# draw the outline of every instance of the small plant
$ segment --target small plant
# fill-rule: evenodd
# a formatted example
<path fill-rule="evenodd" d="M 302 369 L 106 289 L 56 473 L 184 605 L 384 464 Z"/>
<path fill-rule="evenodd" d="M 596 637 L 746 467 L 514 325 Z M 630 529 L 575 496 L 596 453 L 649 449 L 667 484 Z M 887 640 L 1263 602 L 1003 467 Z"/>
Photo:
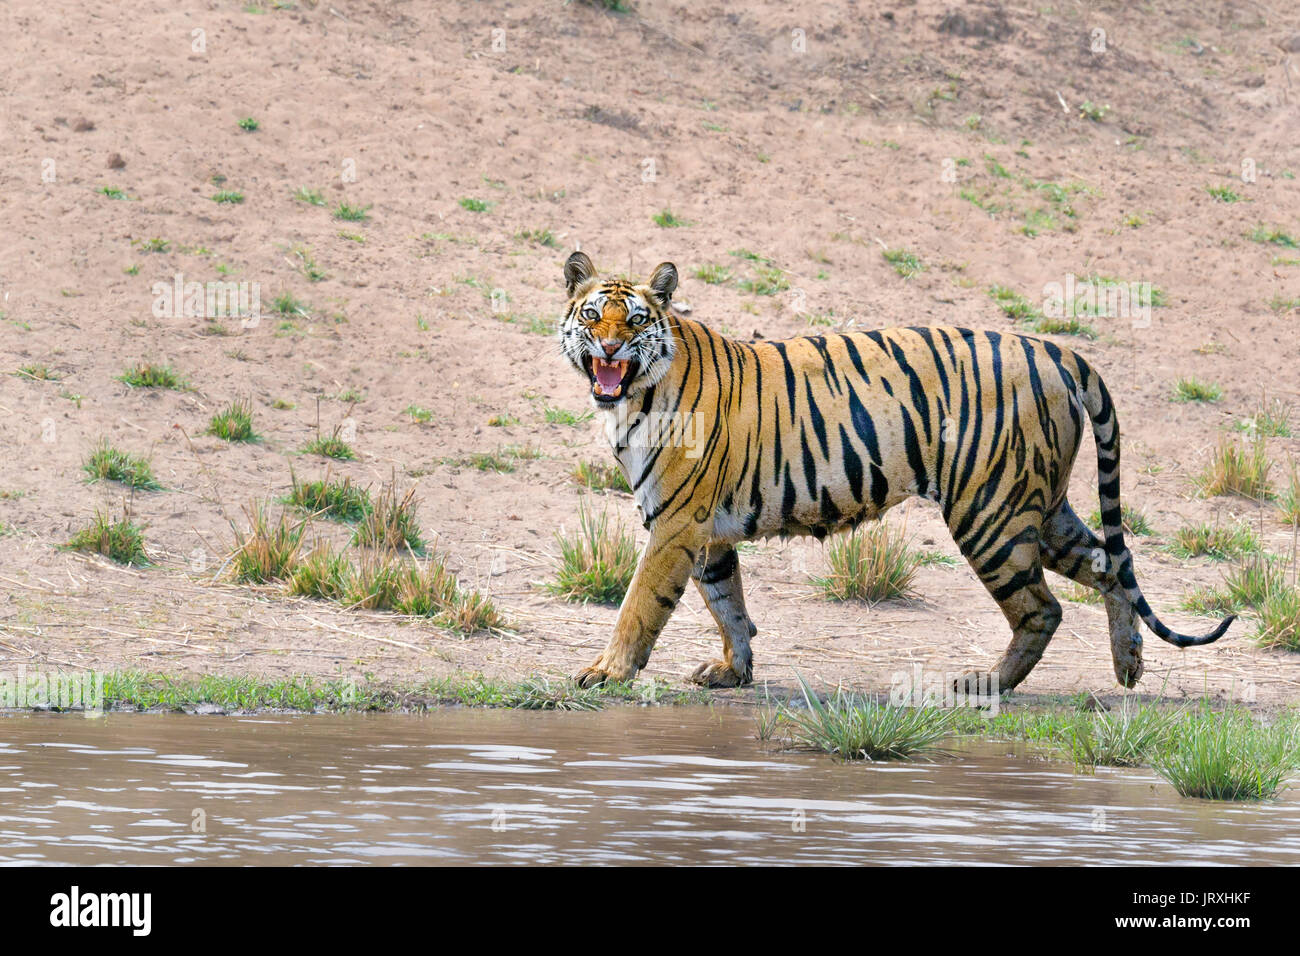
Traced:
<path fill-rule="evenodd" d="M 237 122 L 240 129 L 246 132 L 256 132 L 260 127 L 259 121 L 251 117 L 244 117 Z"/>
<path fill-rule="evenodd" d="M 724 283 L 732 277 L 732 270 L 726 266 L 715 264 L 707 264 L 697 268 L 694 273 L 697 278 L 708 284 L 715 285 Z"/>
<path fill-rule="evenodd" d="M 91 481 L 104 480 L 117 481 L 134 489 L 147 490 L 160 490 L 162 486 L 154 476 L 150 461 L 146 458 L 129 454 L 113 447 L 104 438 L 99 443 L 83 463 L 82 469 L 89 475 Z"/>
<path fill-rule="evenodd" d="M 487 424 L 492 427 L 506 427 L 520 424 L 520 420 L 512 414 L 506 413 L 493 416 L 488 420 Z"/>
<path fill-rule="evenodd" d="M 1218 186 L 1220 187 L 1207 186 L 1205 188 L 1207 193 L 1216 200 L 1226 203 L 1235 203 L 1241 201 L 1242 197 L 1231 188 L 1227 186 Z"/>
<path fill-rule="evenodd" d="M 1041 313 L 1027 299 L 1008 287 L 1000 285 L 994 285 L 989 288 L 988 292 L 1006 316 L 1020 322 L 1041 318 Z"/>
<path fill-rule="evenodd" d="M 1248 234 L 1248 238 L 1256 242 L 1276 245 L 1290 249 L 1300 249 L 1300 242 L 1295 238 L 1280 228 L 1260 225 Z"/>
<path fill-rule="evenodd" d="M 1274 496 L 1269 476 L 1272 467 L 1263 438 L 1256 438 L 1250 445 L 1249 449 L 1242 443 L 1226 439 L 1220 441 L 1204 471 L 1194 479 L 1202 495 L 1207 497 L 1229 495 L 1236 495 L 1255 500 L 1263 500 Z"/>
<path fill-rule="evenodd" d="M 431 410 L 414 404 L 410 404 L 404 410 L 404 414 L 408 415 L 412 422 L 419 424 L 428 424 L 433 420 L 434 414 Z"/>
<path fill-rule="evenodd" d="M 458 200 L 459 205 L 468 211 L 479 213 L 488 211 L 491 207 L 492 203 L 488 201 L 470 197 L 464 197 Z"/>
<path fill-rule="evenodd" d="M 340 437 L 342 425 L 336 427 L 328 437 L 319 433 L 301 449 L 303 454 L 314 454 L 338 460 L 354 460 L 356 456 L 350 445 Z"/>
<path fill-rule="evenodd" d="M 615 490 L 631 494 L 631 489 L 625 477 L 619 468 L 595 462 L 580 462 L 573 474 L 574 480 L 590 490 L 595 491 Z"/>
<path fill-rule="evenodd" d="M 1134 704 L 1135 695 L 1126 695 L 1118 712 L 1098 711 L 1090 721 L 1081 722 L 1072 728 L 1070 748 L 1076 767 L 1092 768 L 1098 766 L 1133 767 L 1144 766 L 1156 754 L 1165 749 L 1183 721 L 1186 713 L 1183 709 L 1163 710 L 1152 704 Z"/>
<path fill-rule="evenodd" d="M 310 312 L 309 307 L 291 293 L 286 291 L 277 296 L 272 302 L 271 311 L 283 317 L 309 316 Z"/>
<path fill-rule="evenodd" d="M 790 745 L 798 748 L 821 751 L 846 760 L 862 759 L 876 761 L 936 755 L 943 752 L 939 746 L 940 741 L 954 733 L 958 710 L 929 707 L 898 707 L 882 704 L 872 698 L 859 699 L 837 687 L 835 695 L 826 702 L 821 701 L 804 678 L 796 672 L 807 707 L 807 711 L 784 705 L 780 707 L 780 722 L 787 732 Z"/>
<path fill-rule="evenodd" d="M 136 566 L 149 565 L 143 542 L 143 528 L 131 521 L 129 511 L 121 520 L 113 521 L 106 513 L 97 512 L 91 525 L 75 533 L 64 547 L 69 550 L 101 554 L 120 564 Z"/>
<path fill-rule="evenodd" d="M 118 379 L 132 388 L 162 388 L 176 390 L 188 390 L 188 384 L 171 366 L 143 363 L 128 368 Z"/>
<path fill-rule="evenodd" d="M 909 279 L 928 269 L 915 254 L 902 249 L 883 249 L 882 254 L 884 259 L 892 265 L 897 274 L 905 279 Z"/>
<path fill-rule="evenodd" d="M 20 367 L 15 374 L 19 377 L 37 381 L 58 381 L 61 377 L 46 366 L 42 364 L 29 364 Z"/>
<path fill-rule="evenodd" d="M 603 688 L 580 688 L 570 681 L 553 682 L 543 677 L 531 677 L 523 680 L 519 685 L 509 688 L 503 696 L 503 704 L 514 709 L 560 711 L 596 711 L 603 708 L 605 701 Z"/>
<path fill-rule="evenodd" d="M 1298 755 L 1296 733 L 1293 723 L 1282 720 L 1270 726 L 1259 725 L 1247 714 L 1235 710 L 1217 714 L 1203 712 L 1179 734 L 1170 750 L 1153 761 L 1154 769 L 1175 788 L 1181 796 L 1215 800 L 1246 801 L 1271 799 L 1281 791 L 1287 779 L 1296 769 Z"/>
<path fill-rule="evenodd" d="M 1287 490 L 1278 496 L 1276 503 L 1281 511 L 1281 516 L 1283 520 L 1294 527 L 1300 526 L 1300 473 L 1294 460 L 1291 464 L 1291 474 Z"/>
<path fill-rule="evenodd" d="M 352 540 L 353 545 L 396 551 L 404 549 L 416 554 L 425 554 L 426 547 L 416 515 L 418 504 L 414 487 L 409 488 L 402 496 L 398 496 L 395 482 L 389 482 L 373 500 L 373 505 L 362 517 L 356 527 Z"/>
<path fill-rule="evenodd" d="M 285 502 L 314 515 L 351 523 L 358 522 L 373 510 L 370 494 L 366 488 L 355 485 L 350 477 L 331 480 L 328 471 L 322 479 L 301 482 L 291 470 L 291 490 Z"/>
<path fill-rule="evenodd" d="M 784 273 L 779 267 L 755 265 L 754 268 L 758 278 L 742 280 L 736 284 L 741 291 L 756 295 L 769 296 L 774 295 L 789 288 L 789 282 Z"/>
<path fill-rule="evenodd" d="M 556 538 L 560 549 L 560 563 L 555 581 L 547 585 L 549 592 L 570 601 L 617 604 L 623 600 L 636 568 L 637 552 L 635 541 L 619 522 L 611 529 L 607 510 L 596 516 L 580 503 L 579 508 L 579 530 L 575 536 L 557 532 Z"/>
<path fill-rule="evenodd" d="M 1124 532 L 1130 535 L 1147 536 L 1155 534 L 1146 516 L 1141 511 L 1124 503 L 1121 508 L 1122 525 Z M 1095 530 L 1101 531 L 1102 527 L 1102 518 L 1100 509 L 1095 509 L 1089 517 L 1089 525 Z"/>
<path fill-rule="evenodd" d="M 908 593 L 921 559 L 919 554 L 907 546 L 904 527 L 894 528 L 886 523 L 877 521 L 862 529 L 834 538 L 826 549 L 830 573 L 823 577 L 813 577 L 813 582 L 831 600 L 864 600 L 872 603 L 904 596 Z"/>
<path fill-rule="evenodd" d="M 528 229 L 516 233 L 516 238 L 522 241 L 531 242 L 550 248 L 559 248 L 560 244 L 550 229 Z"/>
<path fill-rule="evenodd" d="M 1099 105 L 1095 104 L 1090 101 L 1084 101 L 1079 108 L 1080 116 L 1098 123 L 1102 122 L 1106 115 L 1111 110 L 1108 105 Z"/>
<path fill-rule="evenodd" d="M 218 192 L 211 197 L 213 201 L 219 204 L 239 204 L 244 202 L 244 195 L 236 191 L 224 190 Z"/>
<path fill-rule="evenodd" d="M 687 221 L 683 220 L 678 217 L 668 209 L 665 209 L 651 217 L 654 222 L 659 226 L 663 228 L 673 228 L 684 227 L 690 225 Z"/>
<path fill-rule="evenodd" d="M 231 521 L 235 544 L 226 560 L 229 576 L 236 582 L 260 584 L 286 580 L 294 569 L 307 525 L 306 518 L 294 522 L 283 510 L 273 525 L 265 502 L 256 502 L 243 508 L 248 524 L 247 530 L 242 530 Z"/>
<path fill-rule="evenodd" d="M 1175 531 L 1169 550 L 1178 557 L 1187 558 L 1206 556 L 1216 560 L 1226 560 L 1235 559 L 1260 550 L 1260 544 L 1254 532 L 1244 523 L 1226 525 L 1199 523 L 1184 526 Z"/>
<path fill-rule="evenodd" d="M 1291 418 L 1291 408 L 1289 404 L 1278 398 L 1267 400 L 1262 397 L 1255 411 L 1250 417 L 1237 422 L 1237 429 L 1251 435 L 1267 437 L 1292 437 Z"/>
<path fill-rule="evenodd" d="M 360 207 L 353 206 L 343 202 L 339 202 L 334 209 L 332 215 L 337 220 L 355 222 L 365 222 L 369 217 L 369 211 L 372 206 Z"/>
<path fill-rule="evenodd" d="M 544 420 L 549 424 L 560 424 L 572 426 L 577 426 L 585 423 L 594 417 L 594 412 L 588 410 L 578 413 L 564 409 L 545 405 L 543 412 Z"/>
<path fill-rule="evenodd" d="M 327 205 L 322 191 L 304 186 L 298 188 L 292 197 L 297 201 L 320 207 Z"/>
<path fill-rule="evenodd" d="M 1270 581 L 1257 609 L 1260 619 L 1255 636 L 1256 642 L 1263 648 L 1300 651 L 1300 589 L 1293 583 L 1287 584 L 1284 574 Z"/>
<path fill-rule="evenodd" d="M 1214 383 L 1202 382 L 1193 377 L 1180 378 L 1175 384 L 1171 400 L 1177 402 L 1218 402 L 1222 396 L 1222 391 L 1220 386 Z"/>
<path fill-rule="evenodd" d="M 252 405 L 250 399 L 237 399 L 225 408 L 213 415 L 208 428 L 209 433 L 230 442 L 254 442 L 259 440 L 252 427 Z"/>
<path fill-rule="evenodd" d="M 129 195 L 122 189 L 115 187 L 103 186 L 97 192 L 113 200 L 130 200 Z"/>

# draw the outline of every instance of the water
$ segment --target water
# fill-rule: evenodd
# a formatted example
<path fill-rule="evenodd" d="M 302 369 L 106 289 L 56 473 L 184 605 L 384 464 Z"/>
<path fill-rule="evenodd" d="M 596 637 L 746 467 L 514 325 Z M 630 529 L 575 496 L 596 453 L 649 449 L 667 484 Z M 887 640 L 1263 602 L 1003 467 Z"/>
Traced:
<path fill-rule="evenodd" d="M 934 763 L 849 764 L 816 754 L 781 752 L 755 739 L 753 719 L 740 709 L 620 708 L 592 714 L 451 710 L 430 715 L 201 717 L 174 715 L 15 715 L 0 717 L 0 864 L 152 864 L 795 863 L 1211 864 L 1300 863 L 1300 799 L 1291 791 L 1274 803 L 1235 805 L 1185 800 L 1149 771 L 1105 771 L 1089 777 L 1013 744 L 978 742 Z"/>

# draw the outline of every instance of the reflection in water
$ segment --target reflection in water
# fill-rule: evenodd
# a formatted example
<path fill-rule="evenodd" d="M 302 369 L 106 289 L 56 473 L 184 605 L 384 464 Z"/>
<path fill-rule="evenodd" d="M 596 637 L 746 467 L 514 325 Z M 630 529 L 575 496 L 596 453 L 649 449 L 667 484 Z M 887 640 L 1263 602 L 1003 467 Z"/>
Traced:
<path fill-rule="evenodd" d="M 164 864 L 531 863 L 1160 863 L 1300 863 L 1300 802 L 1294 792 L 1262 805 L 1224 805 L 1182 799 L 1150 772 L 1101 771 L 1094 777 L 1030 756 L 1017 745 L 980 743 L 933 763 L 845 764 L 820 755 L 785 753 L 757 742 L 747 713 L 699 708 L 619 708 L 591 715 L 452 710 L 429 715 L 237 717 L 12 715 L 0 718 L 0 863 Z"/>

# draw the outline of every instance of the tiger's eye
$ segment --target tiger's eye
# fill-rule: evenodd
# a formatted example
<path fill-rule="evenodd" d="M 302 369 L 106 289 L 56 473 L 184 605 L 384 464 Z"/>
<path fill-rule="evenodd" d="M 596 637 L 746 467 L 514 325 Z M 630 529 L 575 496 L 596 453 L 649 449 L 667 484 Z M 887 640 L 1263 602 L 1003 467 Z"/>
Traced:
<path fill-rule="evenodd" d="M 599 319 L 599 315 L 594 308 L 586 308 L 582 310 L 582 317 L 587 321 L 595 321 Z"/>

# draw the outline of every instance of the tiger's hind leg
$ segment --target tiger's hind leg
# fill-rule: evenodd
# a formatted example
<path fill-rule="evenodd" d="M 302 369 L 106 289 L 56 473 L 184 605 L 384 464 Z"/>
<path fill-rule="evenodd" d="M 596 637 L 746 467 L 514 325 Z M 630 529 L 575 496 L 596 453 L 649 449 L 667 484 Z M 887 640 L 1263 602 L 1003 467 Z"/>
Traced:
<path fill-rule="evenodd" d="M 702 554 L 693 571 L 692 575 L 710 612 L 717 624 L 723 643 L 723 658 L 706 662 L 694 671 L 690 680 L 707 687 L 733 687 L 749 684 L 752 680 L 752 653 L 749 641 L 757 632 L 746 610 L 736 550 L 729 544 L 711 544 Z"/>
<path fill-rule="evenodd" d="M 1044 579 L 1040 550 L 1040 532 L 1035 523 L 1023 525 L 1019 532 L 1009 531 L 1000 538 L 976 549 L 969 540 L 958 542 L 959 547 L 997 603 L 1011 626 L 1013 633 L 1009 646 L 997 663 L 993 675 L 974 673 L 963 675 L 957 689 L 981 696 L 1012 689 L 1023 681 L 1040 659 L 1061 620 L 1061 607 L 1048 589 Z M 998 679 L 995 687 L 990 680 L 991 675 Z"/>
<path fill-rule="evenodd" d="M 1063 502 L 1049 517 L 1043 527 L 1042 558 L 1046 568 L 1100 592 L 1103 597 L 1108 618 L 1114 672 L 1119 683 L 1127 688 L 1135 686 L 1143 674 L 1142 640 L 1138 625 L 1139 616 L 1111 571 L 1103 543 L 1077 516 L 1067 501 Z"/>

